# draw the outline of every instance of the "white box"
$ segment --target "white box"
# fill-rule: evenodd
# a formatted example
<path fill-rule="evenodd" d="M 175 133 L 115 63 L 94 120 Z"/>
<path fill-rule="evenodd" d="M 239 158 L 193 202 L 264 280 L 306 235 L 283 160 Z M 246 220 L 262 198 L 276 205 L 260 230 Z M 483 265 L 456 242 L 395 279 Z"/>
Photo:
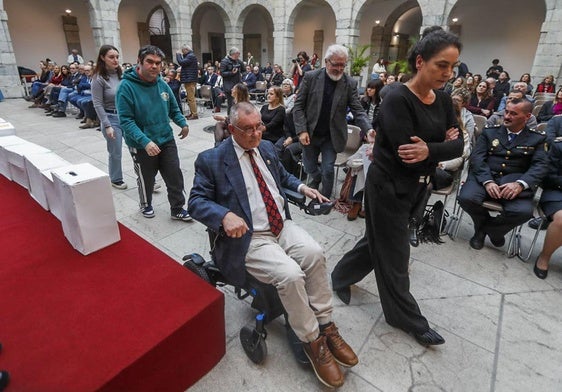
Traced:
<path fill-rule="evenodd" d="M 15 134 L 15 128 L 10 122 L 0 121 L 0 136 L 16 135 Z M 2 120 L 1 117 L 0 120 Z"/>
<path fill-rule="evenodd" d="M 54 194 L 54 188 L 52 176 L 42 173 L 57 168 L 71 165 L 71 164 L 52 151 L 48 153 L 38 154 L 33 154 L 25 156 L 25 166 L 29 180 L 29 192 L 34 199 L 46 210 L 50 209 L 47 197 L 47 191 L 49 190 Z M 57 200 L 57 198 L 53 196 L 52 200 Z M 60 216 L 56 217 L 60 220 Z"/>
<path fill-rule="evenodd" d="M 27 142 L 22 144 L 17 144 L 4 147 L 4 153 L 7 159 L 12 180 L 16 182 L 28 190 L 29 187 L 29 181 L 25 165 L 24 157 L 27 155 L 33 155 L 51 152 L 49 149 L 30 142 Z"/>
<path fill-rule="evenodd" d="M 27 141 L 14 135 L 10 135 L 6 136 L 0 136 L 0 174 L 4 175 L 8 179 L 12 180 L 7 157 L 5 154 L 4 148 L 11 145 L 21 144 L 28 143 Z"/>
<path fill-rule="evenodd" d="M 120 237 L 112 195 L 110 181 L 108 175 L 90 164 L 86 163 L 58 168 L 51 171 L 56 191 L 61 203 L 63 232 L 73 247 L 83 254 L 86 255 L 119 241 Z"/>

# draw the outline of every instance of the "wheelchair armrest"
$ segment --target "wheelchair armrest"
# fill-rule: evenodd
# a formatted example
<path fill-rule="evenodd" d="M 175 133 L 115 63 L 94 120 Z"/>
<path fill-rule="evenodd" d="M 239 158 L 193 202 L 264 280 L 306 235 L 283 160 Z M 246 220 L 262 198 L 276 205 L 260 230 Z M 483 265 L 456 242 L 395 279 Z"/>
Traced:
<path fill-rule="evenodd" d="M 283 188 L 283 190 L 289 202 L 298 206 L 304 206 L 305 200 L 306 202 L 306 197 L 302 194 L 298 192 Z"/>

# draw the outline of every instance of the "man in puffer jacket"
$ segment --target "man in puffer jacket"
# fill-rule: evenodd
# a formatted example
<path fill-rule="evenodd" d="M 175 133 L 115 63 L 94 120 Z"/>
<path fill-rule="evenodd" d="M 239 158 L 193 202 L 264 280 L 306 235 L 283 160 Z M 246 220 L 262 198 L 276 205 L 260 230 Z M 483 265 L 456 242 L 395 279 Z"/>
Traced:
<path fill-rule="evenodd" d="M 190 115 L 186 117 L 189 120 L 198 119 L 196 101 L 195 97 L 198 77 L 198 61 L 191 47 L 187 45 L 183 45 L 181 51 L 177 51 L 176 58 L 177 62 L 181 67 L 180 82 L 183 83 L 186 91 L 188 105 L 190 110 Z"/>

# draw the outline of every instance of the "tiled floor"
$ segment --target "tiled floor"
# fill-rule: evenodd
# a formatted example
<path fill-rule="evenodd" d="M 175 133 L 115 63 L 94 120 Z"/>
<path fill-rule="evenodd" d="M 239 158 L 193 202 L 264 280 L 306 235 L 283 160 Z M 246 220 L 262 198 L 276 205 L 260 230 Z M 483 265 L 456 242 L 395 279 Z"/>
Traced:
<path fill-rule="evenodd" d="M 470 219 L 464 218 L 456 242 L 446 238 L 443 245 L 421 245 L 411 251 L 411 289 L 430 322 L 447 340 L 445 345 L 430 349 L 421 348 L 411 337 L 385 324 L 373 275 L 352 288 L 352 303 L 347 307 L 336 298 L 334 317 L 343 335 L 358 353 L 361 362 L 346 373 L 346 382 L 341 391 L 562 391 L 562 250 L 555 254 L 547 281 L 538 280 L 532 273 L 532 264 L 506 258 L 504 249 L 495 249 L 488 241 L 484 249 L 476 251 L 469 248 L 468 239 L 472 235 Z M 282 319 L 275 320 L 268 328 L 268 357 L 264 365 L 258 366 L 249 361 L 240 346 L 238 334 L 241 327 L 252 320 L 253 312 L 246 302 L 237 300 L 231 289 L 226 289 L 227 352 L 223 360 L 190 391 L 308 391 L 323 390 L 312 371 L 296 364 L 286 344 Z M 15 125 L 19 136 L 51 149 L 72 163 L 88 162 L 107 171 L 105 142 L 99 131 L 78 129 L 78 121 L 72 118 L 53 119 L 44 115 L 42 109 L 28 109 L 29 102 L 19 99 L 0 102 L 0 116 Z M 118 219 L 179 262 L 183 254 L 195 252 L 207 257 L 209 248 L 204 227 L 196 222 L 188 223 L 170 220 L 165 190 L 155 194 L 155 218 L 148 220 L 138 213 L 138 198 L 130 156 L 124 150 L 123 163 L 128 190 L 113 190 Z M 326 250 L 330 271 L 344 253 L 359 239 L 364 230 L 364 220 L 348 222 L 343 214 L 333 212 L 327 216 L 311 218 L 293 209 L 293 218 L 311 233 Z M 198 120 L 190 122 L 190 136 L 178 144 L 187 192 L 193 180 L 193 162 L 199 152 L 213 146 L 213 135 L 203 131 L 204 127 L 214 123 L 208 111 Z M 531 230 L 525 227 L 523 243 L 525 247 L 530 243 Z M 531 260 L 538 254 L 544 237 L 543 231 Z"/>

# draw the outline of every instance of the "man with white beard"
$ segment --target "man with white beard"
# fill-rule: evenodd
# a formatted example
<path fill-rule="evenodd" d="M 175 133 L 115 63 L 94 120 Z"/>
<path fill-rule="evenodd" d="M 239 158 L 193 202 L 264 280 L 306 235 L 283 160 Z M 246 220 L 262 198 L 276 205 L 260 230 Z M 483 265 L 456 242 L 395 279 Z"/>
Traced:
<path fill-rule="evenodd" d="M 373 129 L 360 103 L 357 90 L 357 82 L 344 72 L 348 59 L 348 51 L 346 47 L 339 45 L 332 45 L 327 48 L 325 59 L 325 67 L 317 70 L 305 73 L 304 78 L 299 88 L 299 92 L 292 111 L 296 132 L 303 147 L 303 159 L 304 167 L 309 179 L 309 186 L 317 189 L 322 182 L 321 194 L 329 198 L 331 194 L 334 181 L 334 164 L 337 153 L 344 150 L 348 136 L 346 116 L 348 106 L 355 119 L 355 123 L 361 128 L 364 137 Z M 322 163 L 318 165 L 318 156 L 322 153 Z"/>

